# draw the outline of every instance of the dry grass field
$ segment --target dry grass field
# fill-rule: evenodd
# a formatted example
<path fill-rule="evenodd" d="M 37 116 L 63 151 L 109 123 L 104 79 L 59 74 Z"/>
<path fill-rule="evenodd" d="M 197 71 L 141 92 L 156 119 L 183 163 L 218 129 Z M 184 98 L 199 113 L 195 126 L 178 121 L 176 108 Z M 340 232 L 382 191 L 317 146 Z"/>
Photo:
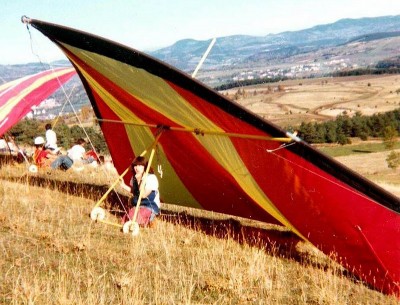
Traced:
<path fill-rule="evenodd" d="M 370 180 L 381 186 L 381 187 L 394 194 L 400 198 L 400 177 L 398 168 L 396 170 L 388 168 L 386 160 L 387 156 L 389 153 L 387 150 L 382 152 L 370 153 L 364 153 L 354 154 L 347 156 L 338 157 L 335 159 L 344 164 L 348 167 L 361 174 Z"/>
<path fill-rule="evenodd" d="M 309 304 L 346 305 L 361 304 L 392 305 L 399 304 L 398 298 L 381 294 L 362 283 L 311 245 L 301 240 L 285 228 L 233 217 L 165 204 L 154 229 L 141 229 L 137 237 L 121 233 L 118 228 L 91 221 L 88 213 L 117 177 L 117 172 L 98 168 L 86 168 L 84 172 L 50 172 L 42 171 L 37 174 L 28 173 L 24 164 L 2 164 L 0 170 L 0 304 L 261 304 Z M 324 80 L 320 79 L 282 82 L 283 91 L 268 92 L 268 86 L 246 87 L 247 97 L 237 101 L 280 126 L 304 120 L 323 121 L 345 111 L 350 114 L 358 111 L 367 114 L 395 109 L 399 106 L 400 98 L 395 91 L 399 88 L 397 76 L 382 76 Z M 358 153 L 346 154 L 335 158 L 357 172 L 372 180 L 400 197 L 400 180 L 397 172 L 387 168 L 385 161 L 388 151 L 373 152 L 366 149 L 359 149 L 360 142 L 354 141 L 353 146 Z M 126 201 L 128 194 L 117 187 L 118 197 L 114 192 L 106 199 L 107 221 L 119 222 L 119 200 Z M 320 147 L 329 152 L 337 147 Z M 269 84 L 274 88 L 279 84 Z"/>
<path fill-rule="evenodd" d="M 85 169 L 85 175 L 71 171 L 67 174 L 62 172 L 27 174 L 24 165 L 3 165 L 1 169 L 0 240 L 0 304 L 333 304 L 368 304 L 391 305 L 398 304 L 397 297 L 384 295 L 365 286 L 311 245 L 300 240 L 285 228 L 217 214 L 165 205 L 156 227 L 151 229 L 142 229 L 137 237 L 122 233 L 115 227 L 90 221 L 89 214 L 96 201 L 106 191 L 101 187 L 108 184 L 117 176 L 98 169 Z M 115 222 L 120 221 L 114 209 L 110 208 L 106 219 Z M 127 200 L 122 193 L 121 200 Z"/>
<path fill-rule="evenodd" d="M 237 102 L 268 120 L 282 127 L 299 124 L 303 121 L 324 121 L 332 119 L 345 111 L 350 117 L 358 111 L 365 115 L 394 110 L 400 106 L 400 94 L 395 92 L 400 88 L 400 75 L 387 75 L 373 76 L 368 76 L 291 80 L 268 84 L 240 88 L 246 91 L 246 96 L 239 98 Z M 224 92 L 233 97 L 238 89 L 235 88 Z"/>

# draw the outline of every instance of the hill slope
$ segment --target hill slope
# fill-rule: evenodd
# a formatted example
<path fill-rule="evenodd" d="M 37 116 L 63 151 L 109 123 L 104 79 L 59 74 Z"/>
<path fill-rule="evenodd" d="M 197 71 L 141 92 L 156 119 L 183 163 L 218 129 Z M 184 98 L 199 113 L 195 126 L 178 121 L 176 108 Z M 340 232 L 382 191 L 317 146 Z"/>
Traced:
<path fill-rule="evenodd" d="M 153 229 L 143 229 L 136 238 L 120 233 L 117 228 L 90 222 L 88 215 L 95 202 L 96 192 L 91 192 L 92 199 L 81 195 L 85 185 L 72 181 L 79 178 L 70 173 L 68 177 L 58 177 L 53 174 L 51 179 L 68 178 L 79 191 L 71 192 L 71 188 L 64 188 L 43 176 L 23 176 L 24 168 L 17 169 L 2 165 L 1 173 L 3 181 L 0 188 L 1 195 L 0 212 L 0 234 L 2 249 L 0 261 L 0 303 L 77 304 L 273 304 L 397 304 L 398 299 L 370 290 L 347 275 L 344 271 L 312 247 L 294 238 L 292 234 L 278 227 L 270 227 L 253 222 L 244 222 L 217 215 L 188 210 L 184 213 L 174 211 L 166 206 L 157 227 Z M 108 214 L 108 220 L 119 221 L 114 215 Z M 278 237 L 285 239 L 286 244 L 276 242 Z M 40 181 L 45 184 L 40 187 L 35 184 Z M 93 186 L 86 185 L 92 190 Z"/>

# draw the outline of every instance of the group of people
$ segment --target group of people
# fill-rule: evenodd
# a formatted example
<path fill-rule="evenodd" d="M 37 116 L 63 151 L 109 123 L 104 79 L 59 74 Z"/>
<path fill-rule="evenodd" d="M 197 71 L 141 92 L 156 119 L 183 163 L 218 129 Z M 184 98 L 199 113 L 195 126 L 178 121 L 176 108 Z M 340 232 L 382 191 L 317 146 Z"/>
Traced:
<path fill-rule="evenodd" d="M 77 140 L 75 144 L 69 149 L 65 155 L 60 153 L 60 149 L 57 145 L 57 138 L 56 134 L 52 129 L 51 124 L 46 124 L 45 128 L 46 130 L 45 136 L 46 140 L 41 136 L 36 137 L 34 140 L 35 151 L 33 155 L 33 159 L 36 166 L 40 168 L 47 168 L 67 170 L 72 167 L 74 163 L 83 164 L 87 164 L 96 160 L 91 154 L 87 155 L 85 148 L 86 142 L 85 140 L 81 138 Z"/>

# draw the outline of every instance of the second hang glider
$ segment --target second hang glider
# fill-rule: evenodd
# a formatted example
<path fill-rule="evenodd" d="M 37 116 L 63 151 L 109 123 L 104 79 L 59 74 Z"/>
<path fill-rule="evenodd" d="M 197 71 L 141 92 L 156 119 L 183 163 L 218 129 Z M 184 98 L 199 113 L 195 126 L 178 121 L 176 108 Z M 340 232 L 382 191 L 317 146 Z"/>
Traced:
<path fill-rule="evenodd" d="M 33 106 L 37 106 L 66 82 L 72 78 L 76 73 L 75 69 L 71 67 L 44 71 L 8 82 L 4 84 L 0 85 L 0 136 L 4 134 L 14 125 L 18 122 L 31 111 Z"/>
<path fill-rule="evenodd" d="M 399 199 L 299 139 L 288 145 L 282 146 L 275 138 L 288 137 L 285 131 L 256 115 L 174 68 L 133 49 L 87 33 L 37 20 L 24 19 L 54 42 L 66 55 L 78 72 L 97 116 L 118 172 L 122 173 L 139 154 L 155 141 L 157 128 L 162 125 L 164 129 L 158 143 L 157 162 L 163 165 L 164 175 L 161 185 L 162 198 L 167 202 L 285 225 L 301 237 L 308 240 L 327 254 L 335 253 L 340 263 L 369 284 L 384 292 L 398 294 L 400 278 L 400 203 Z M 126 183 L 131 178 L 126 176 Z"/>

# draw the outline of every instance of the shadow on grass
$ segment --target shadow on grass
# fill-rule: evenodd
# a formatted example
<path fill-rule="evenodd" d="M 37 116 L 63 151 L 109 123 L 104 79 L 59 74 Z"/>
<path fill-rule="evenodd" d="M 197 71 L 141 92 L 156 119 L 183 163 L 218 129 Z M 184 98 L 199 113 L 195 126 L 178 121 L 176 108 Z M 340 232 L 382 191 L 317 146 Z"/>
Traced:
<path fill-rule="evenodd" d="M 296 250 L 296 244 L 301 240 L 298 236 L 291 232 L 272 229 L 257 228 L 255 227 L 244 225 L 239 221 L 233 218 L 221 219 L 212 219 L 204 217 L 193 216 L 186 212 L 176 212 L 163 209 L 160 218 L 166 221 L 193 229 L 218 238 L 231 238 L 240 243 L 245 243 L 254 246 L 259 246 L 265 248 L 278 255 L 289 258 L 300 259 L 300 255 Z M 28 174 L 21 177 L 11 177 L 6 179 L 15 182 L 28 183 L 29 185 L 43 187 L 70 194 L 78 194 L 90 199 L 97 201 L 109 190 L 109 185 L 99 185 L 57 180 L 39 176 L 33 176 Z M 128 204 L 128 196 L 112 191 L 107 196 L 105 203 L 115 216 L 122 216 L 123 212 L 122 204 Z"/>
<path fill-rule="evenodd" d="M 186 212 L 173 212 L 163 210 L 160 218 L 172 223 L 185 226 L 186 227 L 222 239 L 232 239 L 241 244 L 245 244 L 261 248 L 281 257 L 291 258 L 297 261 L 302 261 L 302 255 L 296 248 L 297 243 L 301 241 L 299 237 L 290 231 L 270 228 L 260 228 L 242 224 L 240 221 L 233 218 L 219 219 L 213 219 L 204 217 L 194 216 Z"/>
<path fill-rule="evenodd" d="M 368 150 L 354 149 L 353 148 L 352 152 L 357 153 L 371 153 L 374 151 Z"/>
<path fill-rule="evenodd" d="M 159 219 L 178 225 L 184 226 L 190 229 L 202 232 L 207 235 L 222 239 L 231 239 L 241 244 L 245 244 L 265 250 L 271 254 L 279 257 L 293 260 L 306 265 L 312 265 L 320 269 L 329 269 L 328 265 L 318 264 L 308 259 L 307 254 L 298 250 L 297 245 L 301 240 L 298 236 L 288 230 L 271 228 L 263 228 L 242 224 L 240 221 L 233 218 L 219 219 L 213 219 L 205 217 L 193 216 L 186 212 L 177 212 L 163 209 Z M 63 193 L 83 195 L 83 197 L 97 201 L 108 191 L 109 185 L 99 185 L 57 180 L 27 174 L 21 177 L 10 177 L 2 179 L 20 183 L 26 183 L 30 185 L 53 189 Z M 105 203 L 114 215 L 118 217 L 122 216 L 124 212 L 121 203 L 127 204 L 129 197 L 112 190 L 108 195 Z M 342 275 L 354 280 L 356 280 L 352 274 L 343 269 Z"/>
<path fill-rule="evenodd" d="M 35 176 L 28 174 L 18 177 L 2 178 L 10 181 L 22 183 L 28 183 L 29 185 L 42 187 L 47 188 L 58 191 L 64 193 L 81 195 L 86 198 L 94 200 L 98 200 L 106 193 L 109 188 L 109 185 L 99 185 L 93 184 L 79 183 L 68 181 L 64 181 L 53 179 L 47 177 Z M 111 192 L 107 197 L 107 202 L 109 202 L 113 205 L 120 202 L 119 199 L 122 195 L 115 192 Z"/>
<path fill-rule="evenodd" d="M 0 167 L 6 164 L 20 163 L 24 162 L 23 161 L 22 155 L 14 155 L 7 152 L 0 152 Z M 21 159 L 22 157 L 22 161 Z"/>

